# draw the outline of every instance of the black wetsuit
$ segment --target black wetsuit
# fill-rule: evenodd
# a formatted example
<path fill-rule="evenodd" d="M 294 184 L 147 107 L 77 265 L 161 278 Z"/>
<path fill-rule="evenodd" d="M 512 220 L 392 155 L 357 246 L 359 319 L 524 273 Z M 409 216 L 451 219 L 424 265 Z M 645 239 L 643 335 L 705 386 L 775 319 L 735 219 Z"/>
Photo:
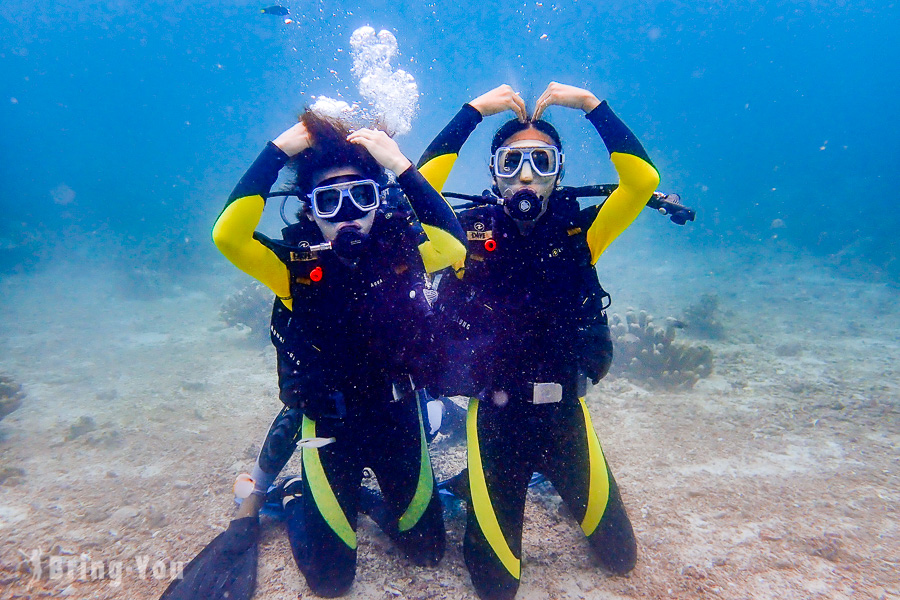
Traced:
<path fill-rule="evenodd" d="M 611 571 L 621 574 L 634 568 L 637 545 L 614 479 L 608 468 L 579 385 L 585 373 L 595 380 L 606 373 L 597 354 L 598 347 L 609 351 L 609 339 L 602 334 L 603 295 L 593 265 L 611 241 L 634 220 L 658 184 L 658 173 L 633 135 L 604 102 L 587 116 L 606 144 L 620 176 L 620 187 L 598 211 L 597 207 L 580 210 L 575 201 L 556 194 L 527 236 L 499 206 L 488 206 L 464 211 L 460 216 L 469 244 L 469 257 L 441 282 L 438 304 L 443 320 L 444 338 L 461 342 L 444 354 L 451 366 L 462 355 L 479 367 L 455 370 L 460 381 L 442 380 L 443 392 L 471 394 L 467 422 L 469 509 L 464 545 L 465 560 L 478 596 L 487 599 L 510 599 L 518 589 L 522 554 L 521 541 L 526 491 L 533 472 L 540 472 L 550 480 L 580 524 L 599 560 Z M 421 172 L 440 190 L 462 145 L 481 120 L 481 115 L 467 104 L 428 147 L 420 163 Z"/>
<path fill-rule="evenodd" d="M 372 469 L 384 495 L 387 514 L 379 523 L 408 556 L 418 564 L 435 565 L 445 550 L 443 519 L 417 401 L 410 391 L 410 376 L 422 373 L 420 360 L 431 310 L 423 294 L 424 275 L 423 258 L 438 268 L 464 256 L 461 231 L 450 208 L 412 166 L 397 178 L 421 222 L 422 230 L 413 226 L 413 216 L 380 209 L 368 238 L 366 250 L 355 262 L 340 260 L 333 251 L 309 252 L 309 246 L 323 241 L 316 225 L 306 222 L 286 228 L 281 242 L 253 233 L 262 211 L 264 199 L 288 157 L 270 143 L 235 189 L 213 232 L 218 247 L 238 266 L 259 279 L 277 293 L 272 320 L 272 338 L 278 352 L 279 385 L 285 406 L 271 426 L 254 471 L 255 479 L 271 481 L 284 466 L 301 438 L 334 438 L 334 442 L 319 448 L 305 446 L 302 452 L 302 493 L 287 504 L 288 526 L 294 556 L 314 594 L 331 597 L 345 593 L 354 579 L 357 547 L 356 528 L 360 484 L 364 466 Z"/>

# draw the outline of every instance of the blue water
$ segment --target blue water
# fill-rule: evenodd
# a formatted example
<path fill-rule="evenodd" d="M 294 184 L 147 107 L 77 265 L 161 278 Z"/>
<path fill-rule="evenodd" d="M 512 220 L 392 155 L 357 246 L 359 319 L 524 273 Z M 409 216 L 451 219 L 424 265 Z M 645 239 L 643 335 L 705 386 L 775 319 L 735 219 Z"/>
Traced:
<path fill-rule="evenodd" d="M 421 95 L 419 115 L 399 145 L 414 161 L 463 103 L 502 83 L 510 83 L 532 105 L 550 80 L 588 88 L 611 105 L 641 140 L 662 175 L 661 190 L 678 193 L 698 215 L 682 228 L 647 210 L 600 259 L 601 280 L 620 316 L 630 307 L 679 318 L 706 293 L 720 302 L 721 340 L 679 333 L 679 340 L 711 345 L 715 375 L 692 390 L 641 390 L 646 381 L 615 373 L 590 395 L 591 412 L 638 532 L 641 561 L 631 578 L 608 578 L 586 561 L 576 525 L 567 537 L 551 492 L 526 520 L 524 597 L 575 597 L 882 598 L 898 597 L 896 521 L 900 326 L 895 293 L 900 281 L 900 218 L 895 193 L 900 157 L 900 10 L 895 2 L 845 1 L 707 2 L 635 0 L 490 3 L 483 0 L 360 2 L 287 1 L 293 23 L 258 12 L 268 1 L 0 0 L 0 375 L 23 385 L 23 405 L 0 423 L 0 578 L 12 593 L 62 595 L 70 583 L 34 579 L 17 565 L 35 548 L 72 557 L 186 560 L 228 523 L 233 475 L 248 468 L 279 404 L 272 350 L 241 329 L 225 326 L 220 311 L 229 295 L 250 281 L 214 249 L 209 232 L 228 194 L 267 140 L 284 130 L 316 95 L 361 100 L 351 72 L 350 35 L 363 24 L 395 33 L 402 54 L 395 65 L 414 75 Z M 407 597 L 475 597 L 459 550 L 464 516 L 448 511 L 449 553 L 439 569 L 409 570 L 369 527 L 354 597 L 383 597 L 399 586 Z M 553 108 L 549 117 L 564 136 L 567 184 L 612 183 L 616 177 L 599 136 L 577 111 Z M 270 532 L 263 545 L 259 598 L 289 597 L 307 593 L 280 533 Z M 488 185 L 488 141 L 506 115 L 482 123 L 463 149 L 446 189 L 477 194 Z M 131 573 L 124 588 L 75 583 L 73 598 L 157 598 L 164 584 Z M 432 451 L 441 478 L 457 473 L 462 449 L 445 444 Z M 566 576 L 586 584 L 569 595 L 556 592 Z M 278 228 L 277 211 L 267 211 L 264 228 Z M 86 417 L 97 429 L 76 436 Z"/>
<path fill-rule="evenodd" d="M 0 211 L 0 267 L 6 271 L 69 257 L 148 262 L 170 269 L 199 268 L 215 257 L 207 233 L 228 192 L 266 140 L 277 135 L 315 94 L 360 99 L 350 72 L 349 35 L 362 24 L 394 31 L 403 54 L 397 64 L 414 75 L 422 94 L 420 116 L 400 145 L 414 159 L 462 103 L 501 83 L 511 83 L 531 103 L 551 79 L 588 88 L 609 101 L 641 139 L 662 173 L 662 189 L 679 192 L 700 216 L 679 234 L 679 240 L 696 245 L 764 243 L 773 239 L 827 257 L 849 247 L 855 265 L 872 265 L 879 276 L 900 277 L 894 236 L 900 222 L 892 193 L 900 150 L 898 51 L 894 38 L 899 8 L 887 2 L 514 2 L 393 2 L 388 9 L 362 3 L 287 2 L 294 24 L 258 12 L 262 2 L 33 2 L 6 0 L 0 6 Z M 574 111 L 556 109 L 550 117 L 562 130 L 569 154 L 568 184 L 609 181 L 615 176 L 596 135 Z M 450 183 L 460 191 L 477 192 L 486 184 L 484 142 L 502 120 L 498 117 L 477 131 Z"/>

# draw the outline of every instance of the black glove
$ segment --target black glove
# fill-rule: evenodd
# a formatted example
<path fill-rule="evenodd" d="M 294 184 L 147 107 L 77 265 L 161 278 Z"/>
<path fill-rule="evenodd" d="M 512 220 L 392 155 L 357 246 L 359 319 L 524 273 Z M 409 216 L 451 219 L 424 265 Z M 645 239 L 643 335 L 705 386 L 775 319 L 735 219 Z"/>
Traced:
<path fill-rule="evenodd" d="M 608 373 L 611 365 L 612 357 L 611 351 L 607 357 L 584 357 L 581 362 L 581 369 L 587 378 L 591 380 L 592 384 L 597 385 L 602 378 Z"/>
<path fill-rule="evenodd" d="M 595 386 L 610 371 L 613 355 L 613 344 L 607 327 L 596 327 L 591 329 L 581 331 L 579 367 Z"/>

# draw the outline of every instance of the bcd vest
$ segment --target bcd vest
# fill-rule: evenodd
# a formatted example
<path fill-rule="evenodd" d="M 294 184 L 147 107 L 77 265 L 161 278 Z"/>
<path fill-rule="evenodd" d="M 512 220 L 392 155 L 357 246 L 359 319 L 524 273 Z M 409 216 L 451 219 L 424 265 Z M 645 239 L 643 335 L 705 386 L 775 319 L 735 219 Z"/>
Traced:
<path fill-rule="evenodd" d="M 609 297 L 600 285 L 585 236 L 597 209 L 580 211 L 575 200 L 553 197 L 547 213 L 539 219 L 530 235 L 522 235 L 512 220 L 497 206 L 479 207 L 462 212 L 459 218 L 467 235 L 469 252 L 462 272 L 443 274 L 435 309 L 438 320 L 436 342 L 444 367 L 437 387 L 441 393 L 480 396 L 493 390 L 522 391 L 530 382 L 562 383 L 565 398 L 575 398 L 579 372 L 590 363 L 592 379 L 606 374 L 613 353 L 605 311 Z M 598 363 L 604 372 L 595 373 Z"/>
<path fill-rule="evenodd" d="M 425 296 L 425 272 L 416 243 L 416 234 L 408 214 L 378 211 L 367 241 L 368 247 L 356 264 L 346 265 L 332 250 L 310 251 L 310 247 L 323 242 L 318 226 L 305 219 L 282 230 L 283 241 L 273 241 L 258 235 L 259 239 L 276 253 L 289 268 L 292 310 L 276 299 L 271 322 L 272 341 L 279 353 L 279 373 L 283 401 L 296 397 L 298 403 L 307 404 L 319 397 L 338 392 L 349 399 L 361 390 L 399 382 L 408 383 L 411 375 L 419 382 L 427 368 L 420 359 L 427 354 L 425 347 L 430 336 L 431 309 Z"/>

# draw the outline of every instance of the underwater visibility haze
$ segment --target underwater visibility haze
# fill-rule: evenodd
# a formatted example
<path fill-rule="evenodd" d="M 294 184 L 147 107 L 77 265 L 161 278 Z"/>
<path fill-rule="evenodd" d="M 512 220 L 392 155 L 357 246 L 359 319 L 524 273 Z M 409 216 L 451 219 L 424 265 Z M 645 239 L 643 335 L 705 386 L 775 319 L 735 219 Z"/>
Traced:
<path fill-rule="evenodd" d="M 422 95 L 420 115 L 401 145 L 411 155 L 419 152 L 459 105 L 499 83 L 510 83 L 531 103 L 551 79 L 586 87 L 609 99 L 641 137 L 663 172 L 663 186 L 675 189 L 705 214 L 695 231 L 734 244 L 733 233 L 756 242 L 775 234 L 812 251 L 832 255 L 855 243 L 854 257 L 897 275 L 895 250 L 885 243 L 898 224 L 890 192 L 898 155 L 896 47 L 891 41 L 897 9 L 892 3 L 796 2 L 652 2 L 398 3 L 383 8 L 364 4 L 287 3 L 291 24 L 249 2 L 57 2 L 36 4 L 9 0 L 0 8 L 1 64 L 5 91 L 0 113 L 3 136 L 3 250 L 28 246 L 2 262 L 7 271 L 24 254 L 34 257 L 70 234 L 85 243 L 104 242 L 140 248 L 160 260 L 175 252 L 169 241 L 186 238 L 207 250 L 206 232 L 238 170 L 265 140 L 315 96 L 341 94 L 350 102 L 362 100 L 351 74 L 349 37 L 362 24 L 391 30 L 401 41 L 400 66 L 414 76 Z M 588 167 L 602 156 L 588 144 L 583 167 L 569 169 L 570 180 L 593 182 L 612 173 Z M 552 116 L 572 141 L 584 138 L 585 125 L 558 110 Z M 66 242 L 62 255 L 87 252 Z M 770 230 L 776 218 L 785 225 L 779 232 Z M 182 249 L 189 257 L 203 248 Z"/>
<path fill-rule="evenodd" d="M 4 0 L 0 7 L 0 466 L 0 577 L 10 593 L 65 592 L 76 597 L 122 597 L 154 598 L 165 584 L 149 575 L 156 561 L 187 560 L 229 519 L 233 476 L 248 466 L 279 404 L 266 329 L 271 303 L 215 251 L 209 232 L 230 191 L 259 151 L 310 105 L 325 111 L 351 107 L 357 125 L 381 121 L 413 163 L 462 104 L 505 82 L 519 92 L 530 108 L 551 80 L 588 89 L 609 103 L 640 139 L 661 175 L 660 191 L 677 194 L 698 216 L 682 227 L 647 209 L 599 261 L 600 280 L 611 295 L 616 356 L 612 373 L 589 396 L 595 425 L 616 472 L 638 537 L 639 564 L 629 579 L 605 577 L 592 568 L 549 485 L 529 496 L 524 553 L 531 563 L 519 597 L 900 598 L 900 536 L 893 513 L 900 502 L 898 405 L 900 222 L 894 177 L 900 175 L 900 53 L 896 41 L 900 10 L 894 2 L 826 0 L 750 2 L 663 0 L 367 3 L 290 0 L 279 5 L 248 1 Z M 390 543 L 371 526 L 353 593 L 357 596 L 474 597 L 458 547 L 465 517 L 447 517 L 449 553 L 436 569 L 413 567 L 383 552 Z M 566 185 L 614 183 L 617 177 L 603 143 L 579 112 L 553 106 L 546 115 L 563 136 Z M 486 118 L 466 145 L 445 189 L 474 195 L 489 187 L 488 147 L 507 115 Z M 258 598 L 293 597 L 308 592 L 277 529 L 265 533 Z M 103 578 L 53 578 L 33 562 L 33 551 L 100 560 L 108 571 Z M 464 462 L 459 440 L 449 435 L 432 447 L 436 469 L 447 475 Z M 261 229 L 277 236 L 280 217 L 270 205 Z M 117 560 L 125 567 L 118 582 L 109 576 Z M 135 558 L 152 557 L 142 578 Z"/>

